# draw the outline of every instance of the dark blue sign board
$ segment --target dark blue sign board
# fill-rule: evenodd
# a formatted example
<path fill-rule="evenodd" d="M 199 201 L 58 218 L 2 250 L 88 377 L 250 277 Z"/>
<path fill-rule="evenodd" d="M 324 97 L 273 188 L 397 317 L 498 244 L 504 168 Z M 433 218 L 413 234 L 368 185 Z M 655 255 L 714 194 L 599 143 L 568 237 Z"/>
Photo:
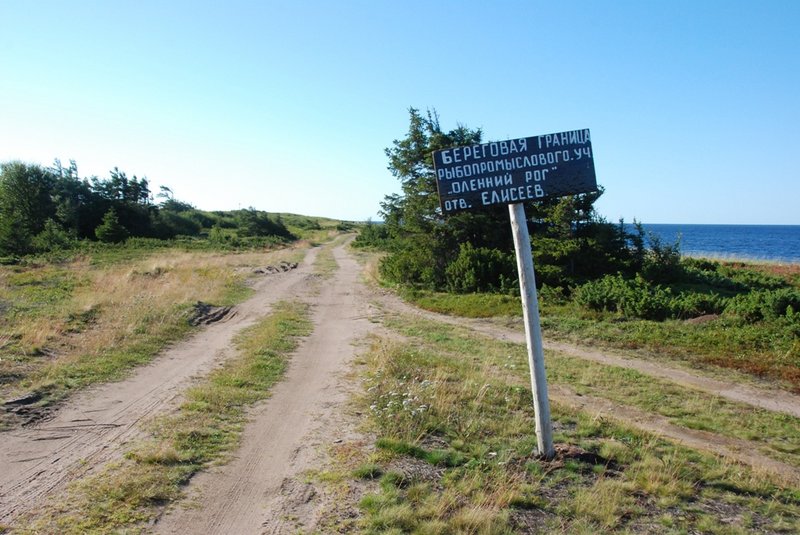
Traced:
<path fill-rule="evenodd" d="M 433 156 L 441 207 L 444 214 L 465 210 L 473 210 L 496 204 L 511 204 L 589 192 L 597 190 L 590 134 L 588 129 L 458 147 L 434 152 Z"/>

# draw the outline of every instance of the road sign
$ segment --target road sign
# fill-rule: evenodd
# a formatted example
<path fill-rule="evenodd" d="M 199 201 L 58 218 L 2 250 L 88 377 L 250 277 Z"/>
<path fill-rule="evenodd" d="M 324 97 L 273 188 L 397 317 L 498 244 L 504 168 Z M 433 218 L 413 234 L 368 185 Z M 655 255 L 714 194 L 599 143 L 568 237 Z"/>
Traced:
<path fill-rule="evenodd" d="M 475 210 L 498 204 L 508 204 L 510 220 L 516 253 L 534 405 L 536 435 L 539 454 L 551 459 L 555 454 L 544 364 L 544 356 L 531 245 L 523 203 L 554 197 L 585 193 L 597 190 L 590 134 L 588 129 L 532 137 L 458 147 L 434 152 L 433 157 L 442 212 L 448 214 L 464 210 Z"/>
<path fill-rule="evenodd" d="M 590 134 L 588 129 L 458 147 L 433 152 L 433 157 L 442 212 L 447 214 L 463 210 L 474 210 L 497 204 L 510 204 L 588 192 L 597 190 Z"/>

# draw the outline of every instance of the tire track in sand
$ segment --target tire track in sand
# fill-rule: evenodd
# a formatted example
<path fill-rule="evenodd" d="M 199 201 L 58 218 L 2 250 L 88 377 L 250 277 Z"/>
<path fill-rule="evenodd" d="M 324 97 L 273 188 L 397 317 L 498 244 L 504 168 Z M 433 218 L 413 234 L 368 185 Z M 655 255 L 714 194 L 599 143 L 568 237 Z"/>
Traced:
<path fill-rule="evenodd" d="M 77 394 L 55 411 L 52 418 L 28 427 L 0 433 L 0 524 L 12 525 L 19 516 L 36 509 L 43 499 L 65 488 L 68 483 L 120 456 L 127 444 L 143 435 L 137 424 L 173 406 L 194 377 L 205 374 L 224 358 L 234 335 L 268 312 L 272 304 L 280 300 L 293 298 L 306 291 L 317 249 L 311 249 L 298 269 L 258 279 L 253 285 L 256 294 L 236 307 L 236 314 L 225 321 L 213 324 L 165 351 L 151 363 L 134 371 L 129 378 L 119 382 L 96 386 Z"/>
<path fill-rule="evenodd" d="M 313 523 L 314 488 L 302 482 L 303 473 L 315 466 L 319 445 L 332 443 L 342 431 L 337 422 L 341 408 L 348 398 L 343 378 L 356 351 L 354 345 L 372 329 L 366 289 L 360 281 L 361 267 L 340 246 L 332 250 L 339 267 L 331 279 L 323 280 L 318 295 L 312 299 L 314 330 L 293 355 L 284 379 L 273 387 L 270 398 L 253 409 L 240 446 L 231 462 L 221 467 L 195 476 L 187 489 L 193 497 L 186 506 L 179 506 L 165 514 L 153 527 L 154 532 L 164 534 L 195 533 L 214 534 L 295 533 L 300 524 Z"/>
<path fill-rule="evenodd" d="M 714 378 L 658 362 L 626 357 L 607 350 L 599 350 L 562 342 L 544 340 L 543 344 L 545 350 L 557 352 L 606 365 L 635 370 L 646 375 L 668 380 L 679 385 L 709 393 L 733 401 L 775 412 L 780 412 L 800 418 L 800 396 L 774 387 L 766 388 Z M 516 330 L 498 325 L 486 320 L 454 317 L 417 308 L 403 301 L 394 294 L 383 291 L 378 297 L 378 303 L 384 308 L 444 323 L 468 328 L 487 337 L 520 344 L 526 344 L 523 326 Z"/>
<path fill-rule="evenodd" d="M 758 450 L 758 443 L 705 431 L 694 430 L 671 423 L 667 417 L 647 412 L 596 396 L 578 395 L 565 385 L 552 384 L 548 386 L 551 400 L 576 409 L 612 419 L 658 436 L 664 437 L 692 448 L 709 452 L 772 474 L 786 485 L 800 485 L 800 468 L 774 459 Z M 800 396 L 777 389 L 766 389 L 694 374 L 689 371 L 660 364 L 564 343 L 544 341 L 544 349 L 611 366 L 633 369 L 647 375 L 667 380 L 686 387 L 706 392 L 753 407 L 800 417 Z M 467 328 L 484 336 L 514 343 L 526 344 L 525 335 L 522 329 L 516 331 L 484 320 L 454 317 L 423 310 L 406 303 L 393 293 L 380 292 L 376 300 L 385 313 L 393 312 L 412 315 L 434 321 Z"/>

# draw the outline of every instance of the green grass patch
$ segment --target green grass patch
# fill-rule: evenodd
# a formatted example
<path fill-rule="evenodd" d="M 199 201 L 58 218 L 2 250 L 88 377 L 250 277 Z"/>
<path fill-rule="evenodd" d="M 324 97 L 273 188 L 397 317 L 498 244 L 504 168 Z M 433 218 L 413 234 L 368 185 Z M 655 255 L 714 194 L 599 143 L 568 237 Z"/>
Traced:
<path fill-rule="evenodd" d="M 96 475 L 83 479 L 71 487 L 66 499 L 39 512 L 26 529 L 31 533 L 48 532 L 69 534 L 118 532 L 152 518 L 155 508 L 181 497 L 181 487 L 198 471 L 209 464 L 222 461 L 238 444 L 242 430 L 245 409 L 255 402 L 269 396 L 270 388 L 282 377 L 290 354 L 297 346 L 299 338 L 311 332 L 308 305 L 283 302 L 276 305 L 272 314 L 238 335 L 235 342 L 239 354 L 209 375 L 203 383 L 186 391 L 186 400 L 175 415 L 158 419 L 152 426 L 153 437 L 128 452 L 125 460 L 108 467 Z"/>
<path fill-rule="evenodd" d="M 590 309 L 572 299 L 580 293 L 585 299 L 590 285 L 582 290 L 544 287 L 540 292 L 541 321 L 545 336 L 584 344 L 599 344 L 611 348 L 639 350 L 678 361 L 689 361 L 691 365 L 735 370 L 758 378 L 779 381 L 783 387 L 800 393 L 800 311 L 795 302 L 800 278 L 797 267 L 723 263 L 685 259 L 680 270 L 682 278 L 668 285 L 655 285 L 642 279 L 630 280 L 612 277 L 608 278 L 629 284 L 626 306 L 613 301 L 613 285 L 595 281 L 594 300 L 611 303 Z M 423 309 L 463 317 L 521 317 L 521 305 L 518 297 L 493 293 L 457 294 L 437 292 L 401 286 L 398 291 L 403 298 Z M 697 322 L 680 319 L 653 320 L 673 317 L 688 318 L 712 313 L 721 315 L 715 319 Z M 642 314 L 653 319 L 640 319 L 636 314 Z"/>
<path fill-rule="evenodd" d="M 678 320 L 657 321 L 625 319 L 611 313 L 587 313 L 570 304 L 559 306 L 543 306 L 542 311 L 542 326 L 545 336 L 585 345 L 589 342 L 610 348 L 639 350 L 673 360 L 686 362 L 699 367 L 713 366 L 745 373 L 756 377 L 775 380 L 795 392 L 800 392 L 800 334 L 789 324 L 790 320 L 782 318 L 752 324 L 735 317 L 722 317 L 703 323 L 694 323 Z"/>
<path fill-rule="evenodd" d="M 786 414 L 764 410 L 678 385 L 666 380 L 652 377 L 631 369 L 609 366 L 555 352 L 546 352 L 546 369 L 549 383 L 566 385 L 579 394 L 596 396 L 667 417 L 675 424 L 693 429 L 706 430 L 730 437 L 754 441 L 754 447 L 779 460 L 800 466 L 800 419 Z M 388 324 L 404 334 L 422 340 L 427 348 L 461 356 L 466 364 L 485 370 L 487 374 L 508 376 L 517 387 L 527 386 L 529 380 L 526 347 L 521 344 L 502 342 L 471 333 L 467 329 L 442 323 L 414 320 L 404 316 L 388 320 Z M 467 355 L 476 355 L 471 360 Z"/>
<path fill-rule="evenodd" d="M 465 456 L 459 452 L 449 449 L 433 449 L 429 450 L 405 441 L 388 438 L 382 438 L 377 440 L 376 447 L 396 454 L 411 456 L 424 461 L 435 466 L 445 466 L 452 467 L 461 465 L 466 462 Z"/>
<path fill-rule="evenodd" d="M 336 260 L 333 254 L 333 247 L 337 245 L 338 240 L 321 247 L 317 254 L 314 265 L 315 273 L 323 277 L 331 277 L 338 267 Z"/>
<path fill-rule="evenodd" d="M 519 316 L 523 313 L 520 297 L 493 293 L 480 293 L 456 294 L 416 289 L 402 288 L 398 291 L 404 299 L 423 309 L 439 313 L 463 317 L 482 318 L 501 316 Z"/>
<path fill-rule="evenodd" d="M 705 322 L 695 323 L 683 320 L 656 321 L 623 317 L 619 313 L 586 310 L 573 303 L 557 298 L 540 300 L 541 322 L 544 335 L 551 338 L 582 344 L 597 344 L 614 349 L 639 350 L 677 361 L 683 361 L 699 367 L 712 366 L 744 373 L 755 377 L 780 381 L 786 388 L 800 393 L 800 330 L 795 317 L 781 317 L 750 323 L 739 317 L 725 316 Z M 518 297 L 501 294 L 480 293 L 476 294 L 454 294 L 404 288 L 398 291 L 404 299 L 421 308 L 443 314 L 473 318 L 522 316 L 521 302 Z"/>
<path fill-rule="evenodd" d="M 377 479 L 383 475 L 383 471 L 382 467 L 374 463 L 366 463 L 356 468 L 353 472 L 353 476 L 360 479 Z"/>
<path fill-rule="evenodd" d="M 367 430 L 376 436 L 375 451 L 362 450 L 362 457 L 348 455 L 357 466 L 368 462 L 374 474 L 383 473 L 358 503 L 363 515 L 359 528 L 366 533 L 489 533 L 551 532 L 558 533 L 705 532 L 709 533 L 790 532 L 800 529 L 800 489 L 780 487 L 770 477 L 589 414 L 553 405 L 553 419 L 559 455 L 551 462 L 534 457 L 533 415 L 524 348 L 476 336 L 456 327 L 395 316 L 386 322 L 405 337 L 406 342 L 383 342 L 364 358 L 365 393 L 359 403 L 368 417 Z M 620 397 L 635 395 L 636 388 L 654 392 L 631 402 L 656 411 L 660 404 L 684 409 L 683 419 L 706 400 L 681 401 L 689 391 L 614 369 L 584 370 L 589 363 L 548 354 L 551 380 L 592 389 L 593 395 L 608 395 L 630 382 Z M 732 419 L 729 430 L 758 415 L 737 413 L 738 405 L 713 402 L 703 414 L 719 428 L 725 427 L 721 420 Z M 430 457 L 436 451 L 455 456 L 457 462 L 441 462 Z M 776 435 L 790 431 L 797 423 L 789 420 L 776 427 Z M 758 427 L 778 424 L 766 414 Z"/>

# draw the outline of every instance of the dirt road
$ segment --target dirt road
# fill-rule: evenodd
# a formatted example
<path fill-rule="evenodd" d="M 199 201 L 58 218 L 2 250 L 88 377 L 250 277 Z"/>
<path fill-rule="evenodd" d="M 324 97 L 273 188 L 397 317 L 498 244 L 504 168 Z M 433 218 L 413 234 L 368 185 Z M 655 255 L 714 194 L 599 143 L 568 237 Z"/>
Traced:
<path fill-rule="evenodd" d="M 204 375 L 218 362 L 225 358 L 235 334 L 268 312 L 272 304 L 283 299 L 294 299 L 307 293 L 316 251 L 311 249 L 299 269 L 261 278 L 254 283 L 255 295 L 237 307 L 234 314 L 205 328 L 184 342 L 176 345 L 126 380 L 89 389 L 74 397 L 48 419 L 30 426 L 0 434 L 0 524 L 13 525 L 15 518 L 38 507 L 41 500 L 60 491 L 69 483 L 122 454 L 128 444 L 142 435 L 139 423 L 167 410 L 177 402 L 194 377 Z"/>
<path fill-rule="evenodd" d="M 333 251 L 339 267 L 332 279 L 323 281 L 317 294 L 309 296 L 314 306 L 314 331 L 294 354 L 285 379 L 273 389 L 272 396 L 253 411 L 242 444 L 233 461 L 218 469 L 203 473 L 193 479 L 189 491 L 194 496 L 187 506 L 180 506 L 159 520 L 154 529 L 158 533 L 202 533 L 207 534 L 292 533 L 313 523 L 316 504 L 312 502 L 315 490 L 303 482 L 304 473 L 313 466 L 319 447 L 342 439 L 338 418 L 341 407 L 348 397 L 341 381 L 355 352 L 354 344 L 365 336 L 373 326 L 366 288 L 360 282 L 360 266 L 339 247 Z"/>
<path fill-rule="evenodd" d="M 144 434 L 139 424 L 176 406 L 185 388 L 228 356 L 233 335 L 270 311 L 271 305 L 280 300 L 297 300 L 312 303 L 314 330 L 294 355 L 284 380 L 274 388 L 271 397 L 251 410 L 241 446 L 230 462 L 197 475 L 187 489 L 189 499 L 166 511 L 150 529 L 157 533 L 292 533 L 312 530 L 323 503 L 314 487 L 305 483 L 304 472 L 318 465 L 321 450 L 337 441 L 350 439 L 341 409 L 348 396 L 343 376 L 350 368 L 349 363 L 358 350 L 356 345 L 379 323 L 381 316 L 406 313 L 464 326 L 494 338 L 523 343 L 523 333 L 484 321 L 470 321 L 419 311 L 389 293 L 362 284 L 360 267 L 341 246 L 332 249 L 339 268 L 328 278 L 320 278 L 312 268 L 318 250 L 311 250 L 297 270 L 262 277 L 255 285 L 256 294 L 223 321 L 206 327 L 188 340 L 176 345 L 127 380 L 90 389 L 67 402 L 51 419 L 30 427 L 0 434 L 0 524 L 13 525 L 17 517 L 36 508 L 65 488 L 66 484 L 119 457 L 130 443 Z M 622 366 L 758 407 L 800 416 L 800 398 L 789 394 L 730 383 L 684 370 L 566 344 L 548 343 L 546 348 L 613 366 Z M 585 395 L 577 399 L 568 390 L 554 388 L 551 393 L 561 402 L 589 411 L 598 411 L 644 429 L 747 463 L 780 472 L 786 466 L 763 457 L 738 455 L 742 445 L 709 433 L 699 434 Z"/>
<path fill-rule="evenodd" d="M 776 388 L 751 385 L 717 379 L 703 374 L 699 371 L 683 369 L 667 364 L 629 357 L 606 350 L 598 350 L 567 343 L 545 340 L 543 345 L 546 351 L 553 351 L 610 366 L 632 369 L 650 376 L 668 380 L 677 384 L 716 395 L 734 401 L 775 412 L 782 412 L 800 418 L 800 396 Z M 418 309 L 409 305 L 401 300 L 393 293 L 381 292 L 378 301 L 385 311 L 406 313 L 453 325 L 465 326 L 476 332 L 492 338 L 522 344 L 526 344 L 523 326 L 513 329 L 499 325 L 490 320 L 458 318 Z"/>

